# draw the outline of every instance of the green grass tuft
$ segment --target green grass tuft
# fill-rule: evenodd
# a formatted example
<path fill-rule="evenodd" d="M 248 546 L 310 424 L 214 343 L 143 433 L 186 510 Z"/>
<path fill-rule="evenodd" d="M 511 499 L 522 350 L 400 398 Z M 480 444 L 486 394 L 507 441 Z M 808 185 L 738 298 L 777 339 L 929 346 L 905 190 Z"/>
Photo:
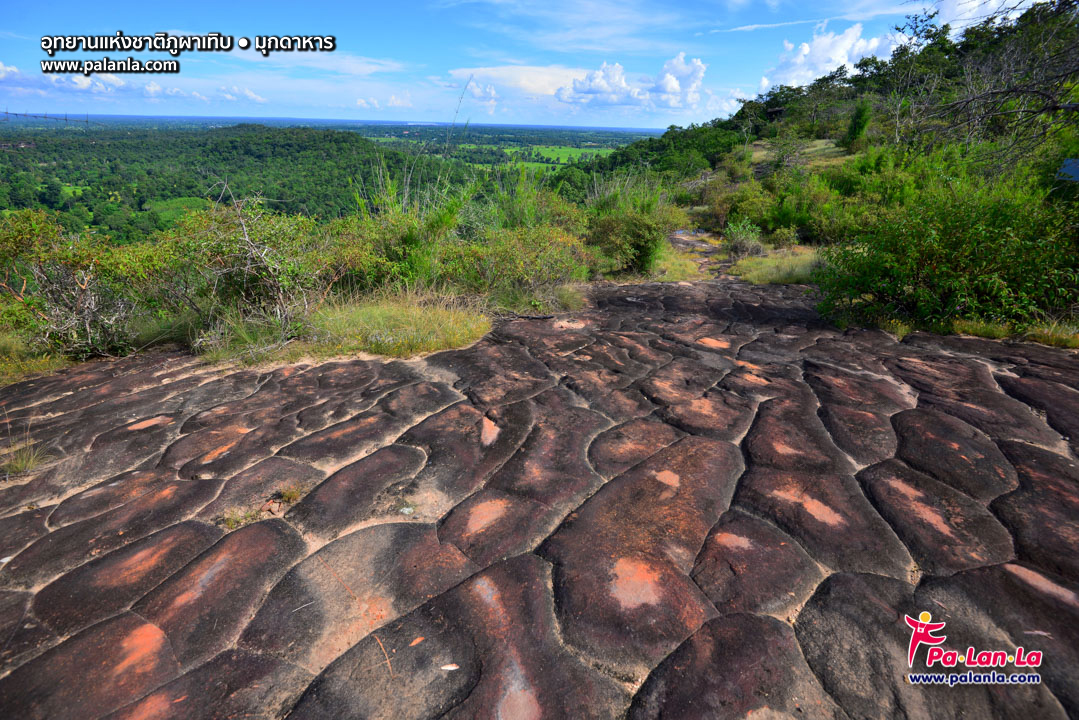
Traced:
<path fill-rule="evenodd" d="M 281 502 L 287 504 L 293 504 L 300 500 L 306 493 L 307 488 L 300 484 L 293 484 L 279 490 L 276 494 L 275 498 Z"/>
<path fill-rule="evenodd" d="M 53 459 L 40 444 L 27 443 L 9 448 L 5 453 L 5 459 L 0 469 L 5 475 L 19 475 L 28 473 L 51 461 Z"/>
<path fill-rule="evenodd" d="M 953 333 L 993 339 L 1000 339 L 1011 337 L 1014 333 L 1013 329 L 1009 324 L 995 321 L 976 319 L 958 319 L 953 321 L 951 330 Z"/>
<path fill-rule="evenodd" d="M 218 518 L 218 523 L 230 531 L 238 529 L 246 525 L 259 521 L 262 515 L 261 510 L 256 508 L 247 510 L 236 509 L 227 511 L 224 515 Z"/>

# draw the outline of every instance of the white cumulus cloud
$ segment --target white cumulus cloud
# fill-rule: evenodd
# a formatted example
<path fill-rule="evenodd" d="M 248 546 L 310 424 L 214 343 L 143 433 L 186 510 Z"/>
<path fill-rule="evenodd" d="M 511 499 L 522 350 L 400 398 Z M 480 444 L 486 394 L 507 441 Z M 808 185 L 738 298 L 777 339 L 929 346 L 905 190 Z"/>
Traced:
<path fill-rule="evenodd" d="M 386 104 L 390 107 L 412 107 L 410 92 L 406 90 L 403 96 L 399 97 L 396 95 L 391 95 Z"/>
<path fill-rule="evenodd" d="M 488 114 L 494 113 L 499 95 L 492 84 L 482 85 L 472 81 L 468 86 L 469 91 L 472 97 L 480 101 L 481 104 L 486 106 Z"/>
<path fill-rule="evenodd" d="M 555 96 L 563 102 L 572 103 L 608 105 L 646 105 L 650 101 L 647 90 L 630 85 L 625 78 L 624 68 L 619 63 L 609 64 L 604 62 L 599 70 L 590 72 L 583 80 L 574 80 L 572 85 L 559 88 Z"/>
<path fill-rule="evenodd" d="M 701 88 L 707 66 L 699 59 L 687 60 L 684 51 L 666 62 L 654 78 L 642 78 L 637 85 L 626 80 L 624 67 L 618 63 L 609 64 L 604 62 L 598 70 L 590 72 L 584 77 L 558 89 L 555 94 L 558 99 L 566 103 L 677 108 L 696 108 L 701 99 Z"/>
<path fill-rule="evenodd" d="M 708 112 L 717 116 L 731 116 L 742 106 L 742 98 L 746 98 L 747 94 L 742 90 L 737 88 L 728 91 L 725 95 L 717 94 L 709 90 L 704 91 L 708 98 L 706 105 Z"/>
<path fill-rule="evenodd" d="M 4 79 L 7 75 L 12 74 L 18 74 L 19 70 L 14 66 L 10 66 L 3 64 L 5 63 L 0 62 L 0 79 Z"/>
<path fill-rule="evenodd" d="M 695 107 L 701 100 L 700 89 L 707 66 L 699 59 L 695 58 L 687 62 L 684 51 L 666 62 L 657 77 L 652 92 L 656 104 L 672 108 L 687 107 Z"/>
<path fill-rule="evenodd" d="M 219 88 L 223 98 L 230 101 L 235 101 L 241 96 L 245 97 L 257 103 L 265 103 L 266 99 L 256 94 L 248 88 L 240 88 L 235 85 L 230 88 L 224 87 Z"/>
<path fill-rule="evenodd" d="M 154 97 L 158 95 L 162 92 L 162 87 L 157 83 L 153 81 L 145 85 L 144 89 L 147 96 Z"/>
<path fill-rule="evenodd" d="M 762 77 L 760 86 L 762 92 L 773 84 L 797 86 L 808 84 L 815 79 L 844 65 L 851 69 L 857 61 L 868 55 L 889 56 L 895 42 L 887 36 L 862 37 L 863 27 L 861 23 L 856 23 L 841 33 L 829 32 L 818 26 L 809 42 L 802 42 L 796 46 L 784 39 L 784 51 L 777 66 L 770 71 L 766 77 Z"/>
<path fill-rule="evenodd" d="M 71 84 L 80 91 L 84 91 L 88 90 L 93 93 L 108 93 L 112 92 L 112 88 L 107 87 L 101 82 L 89 76 L 79 75 L 73 75 L 70 79 Z M 53 83 L 61 87 L 65 87 L 61 78 L 54 78 Z"/>

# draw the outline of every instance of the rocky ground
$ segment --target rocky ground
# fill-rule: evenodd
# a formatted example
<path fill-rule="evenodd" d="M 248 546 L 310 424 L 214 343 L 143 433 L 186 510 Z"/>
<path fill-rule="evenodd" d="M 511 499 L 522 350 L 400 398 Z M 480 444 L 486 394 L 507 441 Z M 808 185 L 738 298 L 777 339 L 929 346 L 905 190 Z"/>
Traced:
<path fill-rule="evenodd" d="M 1028 344 L 915 334 L 900 342 L 879 331 L 839 331 L 820 321 L 802 287 L 752 287 L 725 276 L 712 283 L 612 286 L 596 289 L 593 308 L 567 317 L 508 321 L 474 346 L 411 362 L 351 361 L 223 372 L 176 353 L 94 363 L 0 389 L 6 437 L 41 444 L 53 462 L 0 486 L 0 714 L 7 718 L 382 718 L 1061 717 L 1079 715 L 1079 364 L 1077 354 Z M 906 616 L 925 611 L 946 624 L 948 647 L 1042 651 L 1041 684 L 928 688 L 908 684 Z M 256 521 L 230 531 L 220 520 L 239 511 Z"/>

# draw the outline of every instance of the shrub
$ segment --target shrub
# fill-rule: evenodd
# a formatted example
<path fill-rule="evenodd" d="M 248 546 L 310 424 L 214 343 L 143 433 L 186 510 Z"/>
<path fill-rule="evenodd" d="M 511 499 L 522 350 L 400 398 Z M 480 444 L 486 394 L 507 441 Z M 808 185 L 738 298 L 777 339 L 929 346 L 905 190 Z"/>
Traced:
<path fill-rule="evenodd" d="M 783 131 L 774 138 L 769 144 L 772 155 L 771 162 L 773 169 L 778 171 L 787 170 L 802 165 L 805 161 L 804 154 L 808 144 L 805 139 L 790 131 Z"/>
<path fill-rule="evenodd" d="M 79 357 L 119 354 L 130 350 L 129 324 L 137 309 L 136 299 L 128 292 L 125 274 L 131 269 L 118 260 L 120 253 L 93 236 L 66 235 L 54 216 L 42 211 L 24 210 L 12 214 L 0 221 L 0 264 L 4 268 L 0 286 L 9 296 L 10 315 L 16 324 L 33 328 L 35 343 L 40 347 Z"/>
<path fill-rule="evenodd" d="M 864 142 L 865 133 L 871 118 L 871 105 L 868 99 L 863 99 L 856 104 L 853 112 L 845 135 L 840 144 L 853 152 L 858 152 L 853 146 L 857 143 Z"/>
<path fill-rule="evenodd" d="M 759 227 L 746 218 L 739 218 L 729 224 L 725 233 L 727 250 L 732 260 L 748 256 L 758 256 L 764 254 L 764 248 L 760 241 L 761 232 Z"/>
<path fill-rule="evenodd" d="M 108 272 L 101 256 L 107 252 L 101 245 L 83 238 L 74 238 L 65 246 L 52 248 L 41 256 L 32 266 L 37 295 L 42 304 L 39 343 L 77 358 L 99 355 L 123 354 L 132 350 L 130 324 L 138 309 L 135 299 L 126 292 L 120 276 Z"/>
<path fill-rule="evenodd" d="M 615 177 L 597 189 L 589 199 L 587 229 L 587 243 L 598 250 L 605 260 L 601 269 L 606 272 L 624 272 L 647 273 L 654 269 L 662 244 L 671 231 L 688 224 L 689 218 L 685 211 L 670 204 L 661 187 L 653 180 L 633 176 Z"/>
<path fill-rule="evenodd" d="M 787 225 L 776 229 L 772 234 L 771 239 L 773 244 L 778 248 L 784 248 L 798 243 L 798 229 L 793 225 Z"/>
<path fill-rule="evenodd" d="M 522 167 L 512 174 L 496 176 L 486 189 L 466 205 L 461 236 L 474 240 L 491 228 L 502 229 L 511 229 L 549 225 L 557 227 L 572 233 L 582 233 L 584 226 L 584 218 L 578 206 L 553 190 L 543 186 L 542 179 L 534 172 Z"/>
<path fill-rule="evenodd" d="M 627 271 L 641 273 L 650 272 L 655 265 L 661 247 L 667 236 L 667 230 L 655 216 L 633 210 L 624 212 L 595 216 L 588 221 L 588 243 L 596 247 L 611 261 L 606 270 L 612 272 Z"/>
<path fill-rule="evenodd" d="M 721 160 L 720 167 L 733 182 L 742 182 L 750 179 L 753 174 L 751 163 L 752 152 L 741 150 L 733 150 Z"/>
<path fill-rule="evenodd" d="M 497 292 L 513 289 L 529 293 L 551 291 L 555 286 L 588 278 L 591 256 L 580 239 L 556 227 L 541 226 L 508 230 L 489 230 L 483 242 L 465 242 L 449 240 L 439 246 L 436 276 L 440 282 L 461 291 L 477 293 Z"/>
<path fill-rule="evenodd" d="M 832 315 L 895 316 L 925 323 L 942 323 L 957 317 L 979 317 L 995 320 L 1021 320 L 1040 312 L 1063 311 L 1079 301 L 1079 249 L 1074 240 L 1079 234 L 1079 213 L 1074 205 L 1047 205 L 1044 193 L 1014 182 L 982 185 L 975 180 L 956 179 L 920 189 L 914 202 L 884 210 L 866 224 L 857 241 L 825 249 L 827 265 L 819 280 L 825 295 L 821 310 Z"/>
<path fill-rule="evenodd" d="M 407 254 L 400 249 L 413 226 L 399 216 L 391 217 L 352 215 L 331 221 L 321 232 L 319 252 L 322 268 L 330 280 L 342 287 L 352 291 L 364 291 L 379 287 L 392 279 L 398 278 L 406 274 L 402 269 L 400 260 Z M 399 258 L 397 263 L 390 259 L 390 254 Z"/>
<path fill-rule="evenodd" d="M 726 212 L 721 219 L 725 225 L 731 217 L 741 217 L 760 223 L 769 216 L 774 200 L 757 180 L 752 179 L 739 186 L 729 197 L 726 204 Z M 717 207 L 717 221 L 720 214 Z"/>

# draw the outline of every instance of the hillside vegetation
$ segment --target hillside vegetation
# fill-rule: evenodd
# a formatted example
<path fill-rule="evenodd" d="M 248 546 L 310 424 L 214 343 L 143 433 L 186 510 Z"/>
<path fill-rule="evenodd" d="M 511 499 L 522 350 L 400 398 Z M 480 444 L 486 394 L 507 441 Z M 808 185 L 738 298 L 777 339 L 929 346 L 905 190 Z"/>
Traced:
<path fill-rule="evenodd" d="M 671 230 L 693 226 L 715 232 L 738 272 L 751 281 L 816 281 L 821 293 L 821 310 L 839 322 L 1029 334 L 1064 345 L 1072 341 L 1079 298 L 1079 191 L 1057 172 L 1065 158 L 1079 156 L 1079 25 L 1073 0 L 1036 4 L 1017 17 L 997 16 L 957 34 L 928 16 L 911 17 L 901 30 L 908 40 L 885 61 L 871 56 L 800 87 L 775 87 L 745 103 L 735 116 L 647 137 L 605 154 L 583 150 L 558 154 L 558 168 L 539 175 L 521 164 L 482 168 L 456 158 L 450 148 L 484 144 L 445 141 L 440 152 L 395 136 L 389 148 L 345 131 L 244 125 L 207 131 L 127 129 L 88 135 L 41 134 L 30 154 L 6 154 L 5 212 L 0 222 L 1 316 L 12 363 L 44 368 L 39 359 L 120 354 L 168 340 L 220 357 L 265 358 L 287 347 L 407 354 L 470 341 L 486 330 L 488 312 L 540 313 L 580 304 L 577 284 L 599 277 L 697 278 L 697 268 L 664 242 Z M 389 316 L 421 318 L 425 306 L 447 312 L 445 322 L 391 322 Z M 540 147 L 541 131 L 511 152 Z"/>
<path fill-rule="evenodd" d="M 749 101 L 732 118 L 669 131 L 661 137 L 632 144 L 592 163 L 592 171 L 615 172 L 643 164 L 667 175 L 700 177 L 673 196 L 696 208 L 700 227 L 742 237 L 747 222 L 759 231 L 757 240 L 780 247 L 800 243 L 820 246 L 821 267 L 815 277 L 823 294 L 822 310 L 841 321 L 905 322 L 940 329 L 960 318 L 1007 324 L 1018 329 L 1045 321 L 1068 327 L 1079 306 L 1079 185 L 1059 173 L 1065 159 L 1079 157 L 1079 27 L 1076 2 L 1062 0 L 1035 5 L 1014 19 L 1001 14 L 956 35 L 929 15 L 912 17 L 899 29 L 908 39 L 887 61 L 868 56 L 850 73 L 843 67 L 802 87 L 777 86 Z M 574 191 L 587 185 L 586 168 L 564 168 L 555 175 Z M 757 254 L 763 246 L 741 247 L 741 254 Z"/>

